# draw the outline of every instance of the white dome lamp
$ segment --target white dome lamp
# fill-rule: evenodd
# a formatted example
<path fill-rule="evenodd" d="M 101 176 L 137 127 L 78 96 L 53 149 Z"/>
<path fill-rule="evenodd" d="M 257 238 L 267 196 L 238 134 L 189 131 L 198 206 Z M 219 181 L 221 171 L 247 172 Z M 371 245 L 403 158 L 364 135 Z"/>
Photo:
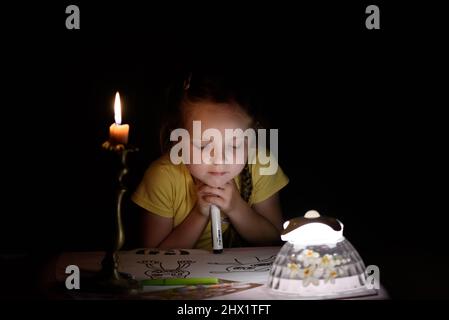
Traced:
<path fill-rule="evenodd" d="M 344 240 L 343 233 L 343 225 L 339 220 L 329 217 L 321 216 L 316 210 L 310 210 L 302 217 L 292 219 L 284 223 L 284 229 L 281 235 L 281 239 L 292 243 L 298 246 L 305 246 L 326 244 L 330 245 L 334 245 L 338 242 Z"/>
<path fill-rule="evenodd" d="M 363 295 L 372 295 L 373 291 L 366 288 L 365 266 L 359 254 L 343 235 L 343 224 L 338 220 L 332 217 L 322 216 L 315 210 L 310 210 L 302 217 L 295 218 L 285 222 L 283 231 L 281 235 L 282 240 L 287 241 L 278 253 L 271 269 L 267 286 L 277 293 L 299 296 L 304 298 L 321 299 L 347 297 Z"/>

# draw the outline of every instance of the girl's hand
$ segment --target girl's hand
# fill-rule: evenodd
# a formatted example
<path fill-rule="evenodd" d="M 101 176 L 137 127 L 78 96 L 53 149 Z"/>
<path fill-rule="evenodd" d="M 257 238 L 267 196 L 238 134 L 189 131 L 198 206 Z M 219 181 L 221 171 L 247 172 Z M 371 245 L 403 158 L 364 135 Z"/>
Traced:
<path fill-rule="evenodd" d="M 208 217 L 210 213 L 210 203 L 208 202 L 204 199 L 206 196 L 210 196 L 212 194 L 205 192 L 204 188 L 208 186 L 202 182 L 198 180 L 195 180 L 196 189 L 197 197 L 197 202 L 196 206 L 198 207 L 198 211 L 203 215 Z"/>
<path fill-rule="evenodd" d="M 221 187 L 216 188 L 203 184 L 199 189 L 202 195 L 202 199 L 210 206 L 210 204 L 214 204 L 218 206 L 221 210 L 223 212 L 227 214 L 233 211 L 238 207 L 242 205 L 243 200 L 233 179 Z"/>

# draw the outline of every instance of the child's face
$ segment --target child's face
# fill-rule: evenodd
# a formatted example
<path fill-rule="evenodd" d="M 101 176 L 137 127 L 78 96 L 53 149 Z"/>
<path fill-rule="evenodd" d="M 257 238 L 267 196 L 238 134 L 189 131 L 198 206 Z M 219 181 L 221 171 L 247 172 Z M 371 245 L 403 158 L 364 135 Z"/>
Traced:
<path fill-rule="evenodd" d="M 225 135 L 225 129 L 241 129 L 244 131 L 250 127 L 252 120 L 239 106 L 226 104 L 218 104 L 210 102 L 202 102 L 188 107 L 188 115 L 185 119 L 185 127 L 189 132 L 191 139 L 190 148 L 191 161 L 187 166 L 192 176 L 206 184 L 213 187 L 221 187 L 240 173 L 243 169 L 247 160 L 247 142 L 243 136 L 233 137 Z M 210 140 L 203 140 L 203 132 L 208 129 L 216 129 L 221 132 L 222 142 L 222 147 L 220 151 L 217 144 Z M 201 137 L 200 141 L 195 139 L 193 127 L 193 121 L 201 121 Z M 193 159 L 193 151 L 200 153 L 211 155 L 201 159 L 201 164 L 194 164 Z M 225 163 L 225 153 L 234 155 L 232 163 Z M 237 161 L 237 153 L 243 152 L 244 163 Z"/>

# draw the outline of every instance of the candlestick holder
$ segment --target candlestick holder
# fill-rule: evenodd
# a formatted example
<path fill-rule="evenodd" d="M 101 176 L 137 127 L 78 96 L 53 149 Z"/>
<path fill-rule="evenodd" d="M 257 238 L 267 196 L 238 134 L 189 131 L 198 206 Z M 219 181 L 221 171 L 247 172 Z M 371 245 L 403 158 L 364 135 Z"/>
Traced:
<path fill-rule="evenodd" d="M 120 144 L 115 144 L 107 141 L 101 146 L 105 151 L 109 152 L 115 157 L 119 157 L 121 167 L 117 177 L 118 183 L 114 221 L 114 232 L 112 244 L 107 250 L 102 263 L 102 269 L 86 283 L 81 285 L 85 290 L 93 292 L 124 293 L 136 293 L 140 287 L 138 281 L 132 279 L 130 275 L 118 272 L 119 264 L 119 260 L 118 253 L 124 243 L 125 238 L 122 220 L 123 200 L 125 194 L 127 190 L 124 180 L 125 176 L 128 174 L 127 157 L 129 153 L 138 151 L 138 149 Z"/>

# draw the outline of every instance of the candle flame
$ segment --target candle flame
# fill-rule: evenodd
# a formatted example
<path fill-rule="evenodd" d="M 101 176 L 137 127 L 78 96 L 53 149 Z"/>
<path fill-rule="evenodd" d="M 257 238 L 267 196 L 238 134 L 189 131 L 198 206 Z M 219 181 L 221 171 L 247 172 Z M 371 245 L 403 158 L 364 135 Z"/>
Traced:
<path fill-rule="evenodd" d="M 122 120 L 121 117 L 121 104 L 119 92 L 117 92 L 115 97 L 114 110 L 115 123 L 118 125 L 120 125 Z"/>

